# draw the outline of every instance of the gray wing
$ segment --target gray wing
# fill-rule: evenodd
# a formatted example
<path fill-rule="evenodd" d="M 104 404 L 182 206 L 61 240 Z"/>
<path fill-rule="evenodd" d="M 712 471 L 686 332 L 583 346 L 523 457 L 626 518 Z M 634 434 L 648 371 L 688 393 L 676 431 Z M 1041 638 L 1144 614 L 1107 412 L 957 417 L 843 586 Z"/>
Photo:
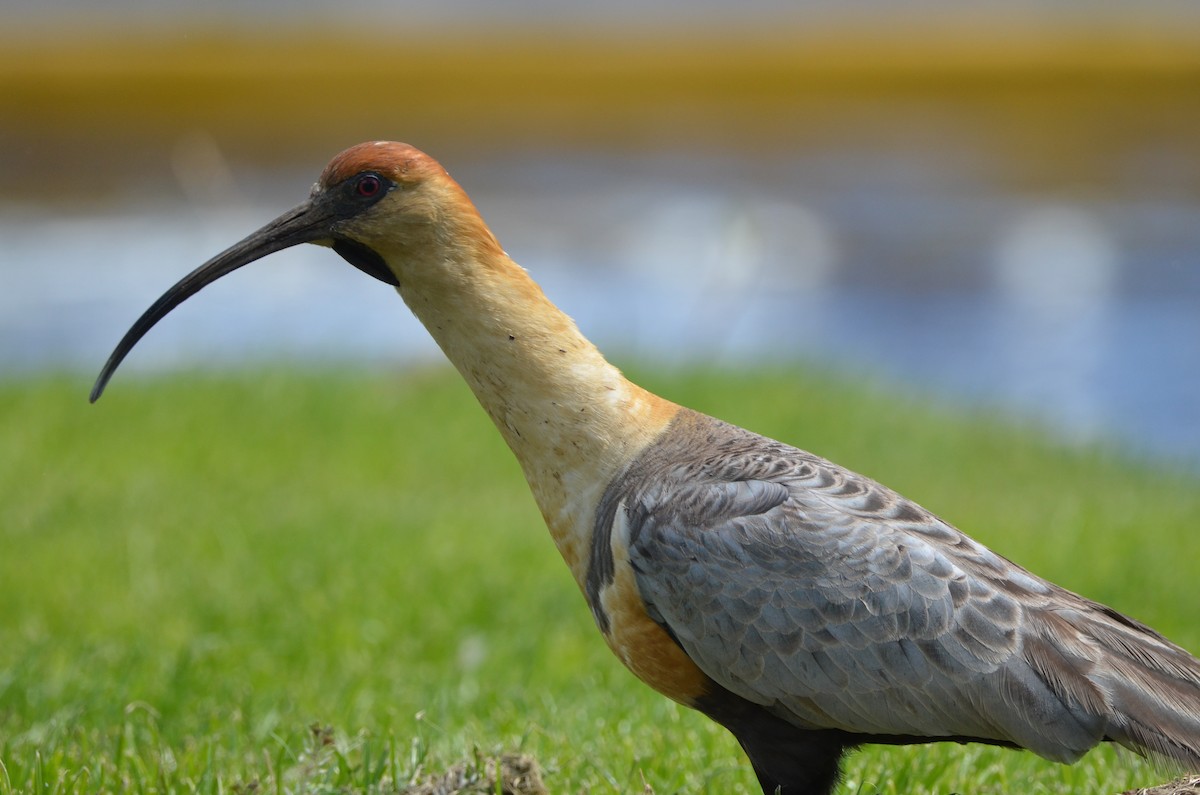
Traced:
<path fill-rule="evenodd" d="M 1106 736 L 1102 692 L 1082 674 L 1090 650 L 1060 645 L 1028 654 L 1047 635 L 1039 606 L 1063 592 L 998 556 L 914 504 L 871 481 L 804 452 L 725 426 L 747 438 L 692 461 L 677 459 L 625 499 L 615 530 L 626 540 L 639 591 L 652 618 L 666 626 L 696 664 L 722 686 L 797 725 L 879 735 L 974 738 L 1015 743 L 1053 759 L 1072 761 Z M 1050 670 L 1038 670 L 1036 661 L 1048 659 Z"/>

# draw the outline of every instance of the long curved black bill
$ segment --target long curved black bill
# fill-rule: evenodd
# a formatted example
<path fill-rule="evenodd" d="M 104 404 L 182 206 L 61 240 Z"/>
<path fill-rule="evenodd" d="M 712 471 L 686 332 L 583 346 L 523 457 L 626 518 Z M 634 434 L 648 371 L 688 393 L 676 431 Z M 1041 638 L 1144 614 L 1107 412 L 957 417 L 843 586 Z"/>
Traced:
<path fill-rule="evenodd" d="M 270 254 L 302 243 L 320 241 L 332 242 L 331 225 L 338 215 L 325 202 L 310 200 L 290 210 L 194 270 L 169 289 L 143 313 L 122 338 L 106 362 L 90 393 L 90 401 L 95 402 L 101 395 L 116 369 L 141 338 L 160 320 L 181 303 L 209 284 L 246 265 Z"/>

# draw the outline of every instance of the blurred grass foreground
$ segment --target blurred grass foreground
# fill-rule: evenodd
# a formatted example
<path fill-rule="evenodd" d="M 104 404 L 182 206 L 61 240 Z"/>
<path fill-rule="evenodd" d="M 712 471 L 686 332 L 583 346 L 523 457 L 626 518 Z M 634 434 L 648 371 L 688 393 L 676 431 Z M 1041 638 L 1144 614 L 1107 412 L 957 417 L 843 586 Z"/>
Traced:
<path fill-rule="evenodd" d="M 702 717 L 668 702 L 634 680 L 606 649 L 565 566 L 558 560 L 515 462 L 464 385 L 446 369 L 395 376 L 343 370 L 123 379 L 95 407 L 86 406 L 86 382 L 42 376 L 0 386 L 0 793 L 165 792 L 391 792 L 458 761 L 515 750 L 538 759 L 551 793 L 643 792 L 643 780 L 659 793 L 756 793 L 756 785 L 732 738 Z M 1101 448 L 1064 450 L 980 418 L 935 413 L 904 399 L 832 381 L 820 373 L 746 376 L 632 374 L 652 390 L 778 438 L 792 440 L 879 479 L 940 512 L 990 546 L 1043 575 L 1141 618 L 1191 649 L 1200 647 L 1192 582 L 1200 538 L 1192 529 L 1200 504 L 1194 477 L 1127 465 Z M 843 792 L 886 793 L 1113 792 L 1162 780 L 1152 767 L 1106 748 L 1070 768 L 1011 751 L 953 745 L 864 751 L 851 759 Z"/>

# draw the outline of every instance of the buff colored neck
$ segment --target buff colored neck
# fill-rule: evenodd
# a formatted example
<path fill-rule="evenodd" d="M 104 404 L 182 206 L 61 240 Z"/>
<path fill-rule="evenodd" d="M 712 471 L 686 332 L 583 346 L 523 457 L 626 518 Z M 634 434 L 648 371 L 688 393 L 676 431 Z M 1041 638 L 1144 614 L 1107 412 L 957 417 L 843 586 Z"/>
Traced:
<path fill-rule="evenodd" d="M 573 321 L 549 301 L 533 280 L 501 250 L 481 222 L 474 234 L 444 235 L 441 240 L 475 241 L 471 245 L 413 246 L 388 258 L 399 278 L 401 296 L 465 379 L 516 456 L 561 554 L 582 588 L 586 574 L 595 508 L 606 486 L 632 458 L 660 434 L 679 408 L 627 381 L 579 331 Z"/>

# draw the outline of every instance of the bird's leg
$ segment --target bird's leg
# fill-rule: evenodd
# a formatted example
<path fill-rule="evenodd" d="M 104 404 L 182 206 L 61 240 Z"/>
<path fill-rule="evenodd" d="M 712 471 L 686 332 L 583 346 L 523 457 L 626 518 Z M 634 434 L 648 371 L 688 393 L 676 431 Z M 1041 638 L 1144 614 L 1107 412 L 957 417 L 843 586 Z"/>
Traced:
<path fill-rule="evenodd" d="M 838 781 L 840 761 L 846 749 L 855 745 L 851 736 L 839 731 L 803 729 L 780 718 L 761 705 L 749 701 L 713 683 L 707 693 L 696 702 L 695 707 L 729 730 L 739 742 L 750 762 L 765 795 L 831 795 Z"/>
<path fill-rule="evenodd" d="M 819 733 L 812 732 L 811 741 L 779 742 L 773 739 L 765 739 L 753 746 L 743 741 L 742 746 L 750 761 L 765 795 L 831 795 L 839 779 L 839 763 L 845 746 L 838 742 L 830 742 Z"/>

